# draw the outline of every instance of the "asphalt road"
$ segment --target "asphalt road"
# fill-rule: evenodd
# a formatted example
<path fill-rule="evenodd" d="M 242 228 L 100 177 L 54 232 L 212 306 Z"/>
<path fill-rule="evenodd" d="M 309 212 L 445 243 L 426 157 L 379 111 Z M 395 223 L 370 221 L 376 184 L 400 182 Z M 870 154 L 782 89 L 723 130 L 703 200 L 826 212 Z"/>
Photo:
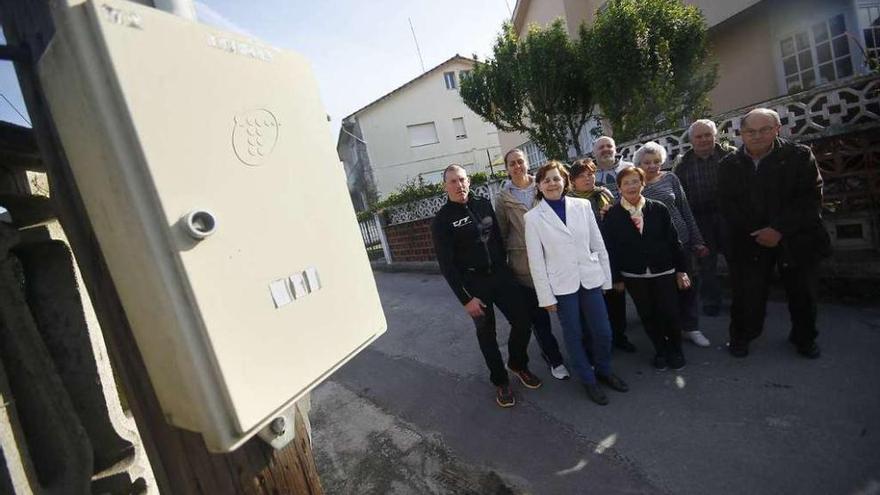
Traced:
<path fill-rule="evenodd" d="M 541 359 L 533 339 L 530 347 L 531 369 L 545 381 L 542 389 L 528 390 L 512 379 L 519 403 L 511 409 L 498 408 L 470 321 L 440 275 L 375 273 L 388 322 L 388 332 L 314 391 L 312 415 L 314 452 L 327 494 L 449 493 L 454 494 L 532 493 L 537 494 L 880 494 L 880 309 L 825 305 L 820 308 L 821 358 L 813 362 L 796 355 L 787 340 L 788 318 L 784 303 L 770 303 L 764 335 L 753 344 L 749 358 L 733 359 L 725 350 L 727 315 L 702 319 L 702 328 L 714 346 L 704 349 L 685 343 L 688 366 L 680 372 L 656 372 L 650 366 L 650 345 L 630 305 L 630 339 L 640 348 L 637 354 L 614 353 L 614 370 L 630 384 L 630 393 L 607 392 L 612 402 L 603 408 L 589 401 L 579 382 L 554 380 Z M 509 326 L 499 313 L 499 341 L 504 351 Z M 561 345 L 561 331 L 554 320 L 554 330 Z"/>

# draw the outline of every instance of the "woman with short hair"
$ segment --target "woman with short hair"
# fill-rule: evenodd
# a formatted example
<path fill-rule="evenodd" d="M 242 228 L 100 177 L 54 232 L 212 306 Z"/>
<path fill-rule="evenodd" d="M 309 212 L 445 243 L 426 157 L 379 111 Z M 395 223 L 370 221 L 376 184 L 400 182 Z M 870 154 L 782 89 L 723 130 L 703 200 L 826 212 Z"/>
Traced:
<path fill-rule="evenodd" d="M 588 201 L 565 196 L 570 187 L 568 173 L 564 165 L 557 161 L 551 161 L 539 169 L 536 175 L 538 204 L 525 215 L 526 244 L 530 271 L 540 306 L 557 313 L 563 330 L 565 345 L 573 373 L 582 381 L 591 400 L 601 405 L 608 404 L 608 398 L 599 386 L 599 382 L 623 393 L 629 389 L 626 383 L 611 372 L 611 330 L 603 297 L 603 289 L 611 289 L 611 279 L 609 259 L 595 216 Z M 588 357 L 583 345 L 585 332 L 589 332 L 594 362 Z"/>
<path fill-rule="evenodd" d="M 685 269 L 685 252 L 680 242 L 669 211 L 663 203 L 645 197 L 642 193 L 645 183 L 645 174 L 640 168 L 626 167 L 618 173 L 617 180 L 621 200 L 609 210 L 605 217 L 603 230 L 610 257 L 614 291 L 622 292 L 625 288 L 632 298 L 644 327 L 655 349 L 654 367 L 659 370 L 670 368 L 677 370 L 682 369 L 686 363 L 681 346 L 681 333 L 678 326 L 678 291 L 690 288 L 690 281 Z"/>
<path fill-rule="evenodd" d="M 600 222 L 605 213 L 614 203 L 614 195 L 608 188 L 596 184 L 596 174 L 597 168 L 592 159 L 588 158 L 583 158 L 575 161 L 569 170 L 571 185 L 570 195 L 576 197 L 590 201 L 595 216 Z"/>
<path fill-rule="evenodd" d="M 643 170 L 645 177 L 645 186 L 642 194 L 647 198 L 661 202 L 668 208 L 673 224 L 686 253 L 691 253 L 699 257 L 707 256 L 708 251 L 690 207 L 685 193 L 678 178 L 674 173 L 661 170 L 667 158 L 667 150 L 655 142 L 647 142 L 634 154 L 634 165 Z M 682 333 L 698 347 L 710 347 L 710 342 L 699 329 L 698 289 L 681 292 L 679 299 L 679 321 Z M 692 258 L 689 254 L 686 258 L 688 277 L 694 277 Z"/>
<path fill-rule="evenodd" d="M 569 170 L 572 189 L 569 195 L 590 201 L 595 215 L 601 227 L 602 221 L 606 212 L 615 202 L 615 196 L 608 188 L 596 184 L 596 173 L 598 168 L 590 158 L 584 158 L 574 162 Z M 626 294 L 613 291 L 606 291 L 604 295 L 609 318 L 612 328 L 612 346 L 630 353 L 636 352 L 636 347 L 630 341 L 626 335 L 627 324 L 626 317 Z"/>

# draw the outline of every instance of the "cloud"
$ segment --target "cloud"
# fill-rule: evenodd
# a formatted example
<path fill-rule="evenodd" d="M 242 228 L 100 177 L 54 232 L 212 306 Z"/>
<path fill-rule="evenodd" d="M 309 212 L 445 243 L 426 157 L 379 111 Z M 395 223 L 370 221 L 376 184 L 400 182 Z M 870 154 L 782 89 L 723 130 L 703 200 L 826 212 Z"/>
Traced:
<path fill-rule="evenodd" d="M 254 34 L 243 28 L 212 8 L 200 1 L 195 1 L 194 4 L 199 22 L 221 29 L 238 33 L 251 38 L 258 38 Z"/>

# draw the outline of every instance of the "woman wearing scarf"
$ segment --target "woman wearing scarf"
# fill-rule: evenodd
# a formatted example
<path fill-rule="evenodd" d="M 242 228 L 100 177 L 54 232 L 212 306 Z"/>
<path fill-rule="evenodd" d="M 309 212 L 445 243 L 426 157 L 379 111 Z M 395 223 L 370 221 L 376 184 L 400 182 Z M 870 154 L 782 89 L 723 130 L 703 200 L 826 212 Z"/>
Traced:
<path fill-rule="evenodd" d="M 569 171 L 572 188 L 569 194 L 572 196 L 590 201 L 595 216 L 600 222 L 608 208 L 612 206 L 614 202 L 614 195 L 609 189 L 603 186 L 597 186 L 595 178 L 597 167 L 590 158 L 576 160 L 572 165 Z"/>
<path fill-rule="evenodd" d="M 655 142 L 647 142 L 635 152 L 634 165 L 645 172 L 645 186 L 642 194 L 647 198 L 661 202 L 668 208 L 671 219 L 686 253 L 692 253 L 699 257 L 705 257 L 708 252 L 678 177 L 673 173 L 660 170 L 666 161 L 667 155 L 665 148 Z M 699 347 L 710 347 L 710 342 L 699 329 L 698 289 L 681 292 L 679 299 L 679 323 L 685 336 Z M 692 258 L 688 255 L 687 259 L 689 276 L 693 276 L 693 267 Z"/>
<path fill-rule="evenodd" d="M 600 226 L 606 212 L 615 202 L 614 194 L 606 187 L 596 185 L 596 177 L 597 167 L 589 157 L 575 161 L 569 171 L 572 188 L 569 195 L 590 201 L 594 213 Z M 605 294 L 605 300 L 609 318 L 612 326 L 612 343 L 614 347 L 631 353 L 636 352 L 636 346 L 630 342 L 625 333 L 627 325 L 626 316 L 626 294 L 608 290 Z"/>
<path fill-rule="evenodd" d="M 558 315 L 572 372 L 582 381 L 591 400 L 601 405 L 608 404 L 608 399 L 598 382 L 624 393 L 629 387 L 611 371 L 611 330 L 603 297 L 603 289 L 611 289 L 611 280 L 609 258 L 589 201 L 564 196 L 570 187 L 567 169 L 560 162 L 552 161 L 538 169 L 536 177 L 539 203 L 525 215 L 526 242 L 530 271 L 540 306 Z M 583 345 L 586 331 L 592 346 L 593 361 L 588 357 Z"/>
<path fill-rule="evenodd" d="M 681 346 L 681 335 L 678 324 L 678 291 L 689 289 L 690 281 L 685 271 L 686 256 L 668 210 L 664 204 L 644 197 L 645 175 L 641 168 L 625 167 L 617 176 L 618 187 L 621 195 L 619 203 L 610 208 L 605 217 L 603 231 L 610 258 L 614 290 L 622 292 L 625 288 L 632 298 L 644 327 L 655 349 L 653 364 L 657 370 L 673 369 L 680 370 L 686 365 Z"/>

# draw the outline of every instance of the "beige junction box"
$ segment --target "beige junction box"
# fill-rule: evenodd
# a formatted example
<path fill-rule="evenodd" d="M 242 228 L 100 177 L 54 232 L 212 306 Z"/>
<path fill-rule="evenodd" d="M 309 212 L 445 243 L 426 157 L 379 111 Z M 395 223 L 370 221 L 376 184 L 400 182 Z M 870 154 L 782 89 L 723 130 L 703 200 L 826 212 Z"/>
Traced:
<path fill-rule="evenodd" d="M 304 57 L 130 2 L 103 0 L 54 4 L 56 35 L 39 65 L 40 80 L 87 211 L 166 417 L 172 424 L 201 433 L 211 451 L 228 451 L 237 447 L 385 331 L 386 322 L 314 77 Z"/>

